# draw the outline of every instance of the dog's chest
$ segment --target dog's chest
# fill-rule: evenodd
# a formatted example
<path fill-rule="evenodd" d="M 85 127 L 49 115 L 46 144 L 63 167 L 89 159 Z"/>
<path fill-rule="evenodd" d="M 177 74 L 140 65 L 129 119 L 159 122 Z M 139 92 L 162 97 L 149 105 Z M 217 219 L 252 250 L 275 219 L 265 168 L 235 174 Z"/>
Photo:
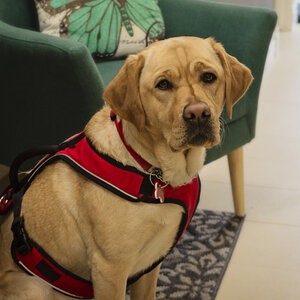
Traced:
<path fill-rule="evenodd" d="M 147 204 L 148 208 L 145 208 L 145 214 L 143 217 L 143 221 L 140 225 L 133 237 L 136 239 L 136 260 L 133 266 L 132 275 L 144 270 L 162 258 L 166 256 L 176 241 L 182 219 L 183 208 L 175 204 L 171 204 L 155 205 Z"/>

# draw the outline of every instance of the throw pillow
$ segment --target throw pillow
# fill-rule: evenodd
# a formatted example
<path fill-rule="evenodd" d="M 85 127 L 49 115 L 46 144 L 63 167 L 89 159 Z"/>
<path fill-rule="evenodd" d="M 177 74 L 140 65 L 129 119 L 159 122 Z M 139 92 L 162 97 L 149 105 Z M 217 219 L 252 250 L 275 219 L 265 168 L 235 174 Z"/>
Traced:
<path fill-rule="evenodd" d="M 57 36 L 67 37 L 85 44 L 89 49 L 95 59 L 100 59 L 124 56 L 137 52 L 141 50 L 150 43 L 164 38 L 164 24 L 160 9 L 156 0 L 35 0 L 39 18 L 41 32 Z"/>

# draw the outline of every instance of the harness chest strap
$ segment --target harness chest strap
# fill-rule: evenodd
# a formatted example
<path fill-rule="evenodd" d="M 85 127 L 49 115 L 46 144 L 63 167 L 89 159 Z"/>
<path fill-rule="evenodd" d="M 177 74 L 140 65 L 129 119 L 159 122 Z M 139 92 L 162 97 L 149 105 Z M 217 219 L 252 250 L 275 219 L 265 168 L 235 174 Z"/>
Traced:
<path fill-rule="evenodd" d="M 35 275 L 44 281 L 53 288 L 58 291 L 69 296 L 77 298 L 86 299 L 93 299 L 93 289 L 92 282 L 79 277 L 65 269 L 54 261 L 40 246 L 33 241 L 29 240 L 30 248 L 26 254 L 22 254 L 22 252 L 18 251 L 18 247 L 13 243 L 11 248 L 13 257 L 16 263 L 31 275 Z"/>
<path fill-rule="evenodd" d="M 14 241 L 12 244 L 12 254 L 15 261 L 28 272 L 39 277 L 48 283 L 55 289 L 63 293 L 77 298 L 88 299 L 93 298 L 93 292 L 92 283 L 77 276 L 66 270 L 55 262 L 38 244 L 30 239 L 25 229 L 23 219 L 20 215 L 22 198 L 26 190 L 37 174 L 38 174 L 48 165 L 57 160 L 63 160 L 76 170 L 93 181 L 128 201 L 152 203 L 158 205 L 162 205 L 159 200 L 155 198 L 155 191 L 150 179 L 149 174 L 143 173 L 132 167 L 124 166 L 110 158 L 97 152 L 85 136 L 81 134 L 75 137 L 76 143 L 48 157 L 36 166 L 27 179 L 21 190 L 13 195 L 13 202 L 15 218 L 12 227 L 14 234 Z M 199 178 L 195 178 L 191 183 L 178 188 L 173 188 L 169 185 L 164 188 L 165 203 L 172 203 L 183 206 L 185 213 L 183 216 L 179 231 L 173 246 L 174 246 L 190 222 L 199 201 L 200 187 L 200 182 Z M 129 284 L 133 282 L 146 272 L 150 271 L 164 259 L 162 258 L 146 270 L 128 280 Z M 163 184 L 156 178 L 155 183 Z"/>

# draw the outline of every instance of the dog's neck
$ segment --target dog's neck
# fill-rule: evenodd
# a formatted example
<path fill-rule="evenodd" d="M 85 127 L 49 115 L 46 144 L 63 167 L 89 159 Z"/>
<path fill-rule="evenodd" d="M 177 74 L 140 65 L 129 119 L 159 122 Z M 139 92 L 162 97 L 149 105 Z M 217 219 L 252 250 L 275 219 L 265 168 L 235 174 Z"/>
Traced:
<path fill-rule="evenodd" d="M 163 137 L 157 140 L 152 137 L 150 133 L 146 130 L 142 133 L 136 129 L 136 127 L 131 123 L 124 120 L 123 125 L 124 136 L 128 144 L 130 144 L 132 148 L 155 168 L 161 169 L 164 181 L 175 187 L 183 185 L 190 182 L 198 173 L 204 163 L 206 149 L 203 147 L 191 148 L 187 150 L 183 151 L 174 152 Z"/>
<path fill-rule="evenodd" d="M 183 185 L 191 181 L 198 173 L 204 163 L 205 153 L 205 148 L 202 147 L 192 148 L 186 151 L 178 152 L 172 151 L 166 141 L 162 139 L 154 141 L 150 133 L 146 130 L 142 132 L 138 131 L 135 126 L 126 120 L 122 120 L 124 137 L 126 141 L 133 149 L 137 153 L 145 160 L 154 167 L 162 170 L 164 181 L 175 187 Z M 142 171 L 146 171 L 140 165 L 132 156 L 125 147 L 117 131 L 114 123 L 110 118 L 110 109 L 106 107 L 99 112 L 95 114 L 85 128 L 85 133 L 91 140 L 96 149 L 101 152 L 110 156 L 125 165 L 130 165 Z"/>

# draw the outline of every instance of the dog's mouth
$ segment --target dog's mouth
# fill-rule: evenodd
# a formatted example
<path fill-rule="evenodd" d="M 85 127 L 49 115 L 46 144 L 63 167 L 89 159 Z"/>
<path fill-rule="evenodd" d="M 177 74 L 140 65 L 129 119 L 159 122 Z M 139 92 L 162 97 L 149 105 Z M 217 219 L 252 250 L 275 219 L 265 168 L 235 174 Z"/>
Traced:
<path fill-rule="evenodd" d="M 195 147 L 200 146 L 204 147 L 208 149 L 213 147 L 218 144 L 220 140 L 220 136 L 219 134 L 215 134 L 212 130 L 199 130 L 197 131 L 193 131 L 193 133 L 187 135 L 186 144 L 189 147 Z"/>
<path fill-rule="evenodd" d="M 216 125 L 213 125 L 213 122 L 207 122 L 204 124 L 186 124 L 184 130 L 182 127 L 180 134 L 175 134 L 172 139 L 170 143 L 171 149 L 176 152 L 188 149 L 194 147 L 204 147 L 208 149 L 214 147 L 220 143 L 220 126 Z"/>
<path fill-rule="evenodd" d="M 206 146 L 211 147 L 216 143 L 216 139 L 214 135 L 209 132 L 200 132 L 191 137 L 187 140 L 187 145 L 194 146 Z"/>

